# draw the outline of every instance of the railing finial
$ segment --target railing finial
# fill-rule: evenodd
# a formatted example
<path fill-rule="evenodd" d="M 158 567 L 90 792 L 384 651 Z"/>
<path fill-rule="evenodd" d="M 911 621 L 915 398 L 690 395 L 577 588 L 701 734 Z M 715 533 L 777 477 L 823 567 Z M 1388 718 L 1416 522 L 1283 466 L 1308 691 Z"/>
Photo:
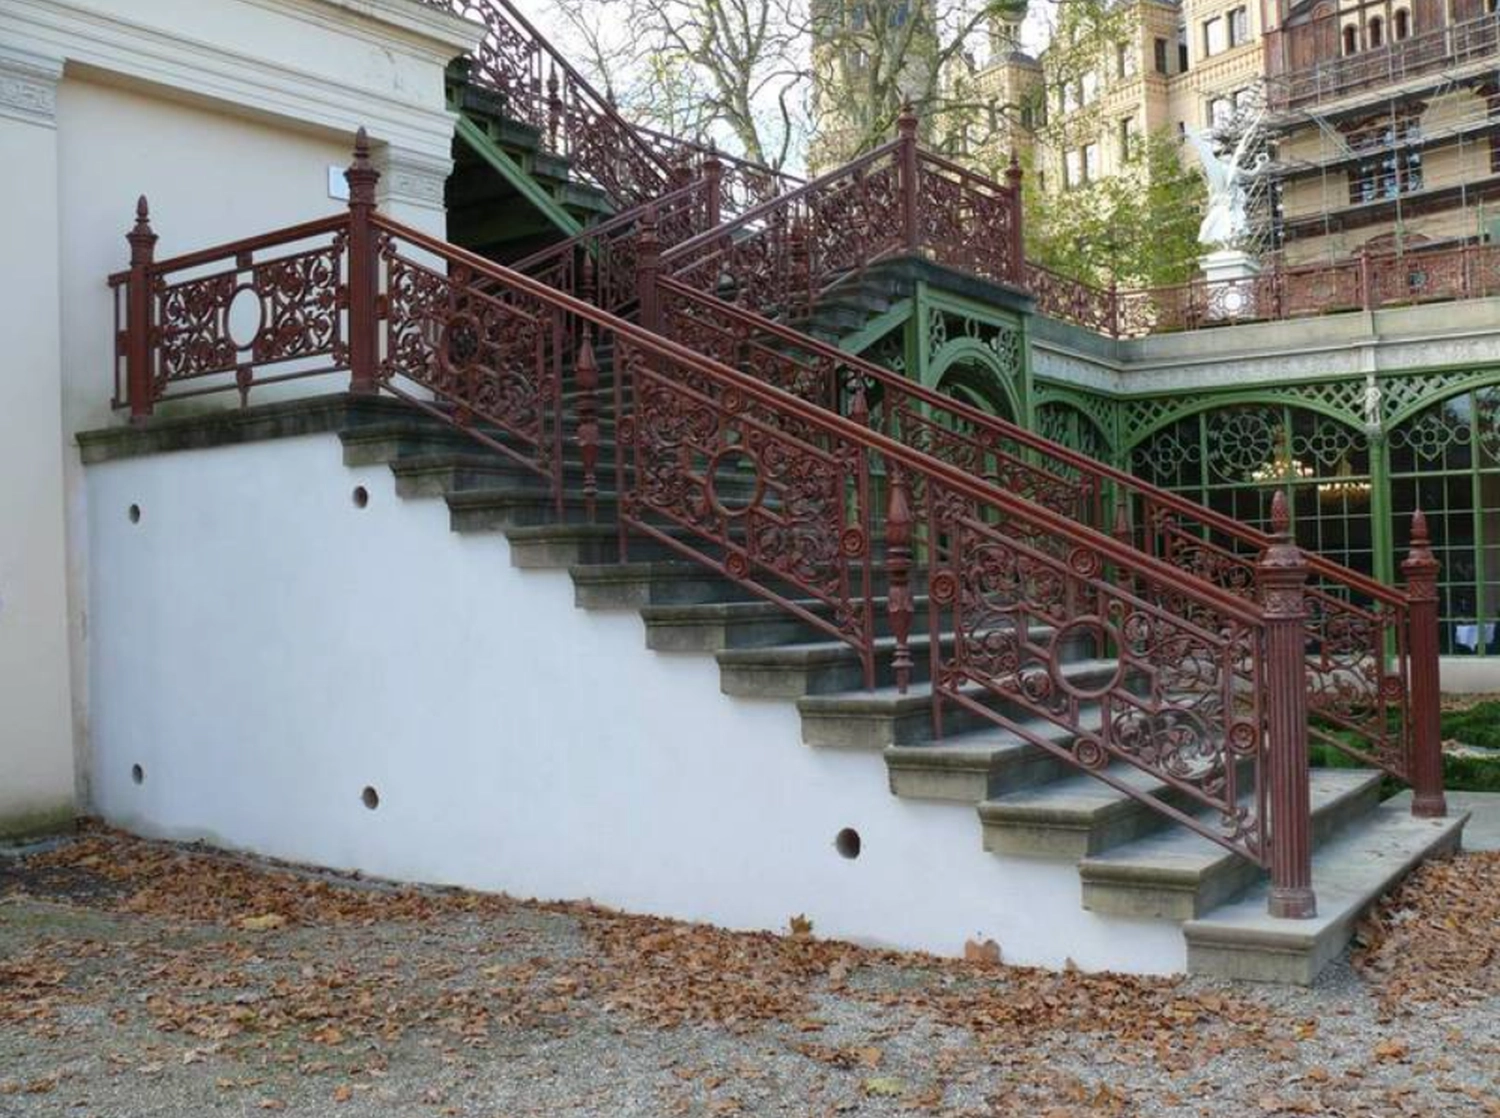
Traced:
<path fill-rule="evenodd" d="M 349 202 L 351 209 L 358 207 L 374 208 L 376 204 L 376 187 L 381 176 L 374 167 L 370 157 L 371 150 L 367 129 L 362 126 L 357 130 L 352 163 L 343 173 L 350 192 Z"/>
<path fill-rule="evenodd" d="M 904 102 L 897 121 L 898 136 L 903 139 L 915 139 L 918 127 L 918 118 L 915 107 L 912 101 L 908 99 Z"/>
<path fill-rule="evenodd" d="M 125 236 L 131 247 L 131 263 L 150 263 L 154 246 L 158 239 L 151 225 L 148 198 L 143 193 L 137 200 L 135 223 L 131 231 Z"/>
<path fill-rule="evenodd" d="M 1282 538 L 1289 536 L 1291 528 L 1290 508 L 1284 490 L 1277 489 L 1272 498 L 1271 515 L 1271 522 L 1273 533 Z"/>
<path fill-rule="evenodd" d="M 1414 511 L 1412 518 L 1411 539 L 1411 550 L 1414 555 L 1419 551 L 1426 553 L 1424 558 L 1431 558 L 1429 533 L 1427 519 L 1424 512 L 1419 508 Z"/>

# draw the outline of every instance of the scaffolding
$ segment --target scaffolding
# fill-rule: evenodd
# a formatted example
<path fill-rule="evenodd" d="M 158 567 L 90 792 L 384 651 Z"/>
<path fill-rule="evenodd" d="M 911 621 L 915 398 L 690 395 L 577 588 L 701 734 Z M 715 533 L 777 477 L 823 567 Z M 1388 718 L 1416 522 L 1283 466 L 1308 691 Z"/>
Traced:
<path fill-rule="evenodd" d="M 1260 197 L 1251 207 L 1254 240 L 1265 251 L 1286 254 L 1289 247 L 1318 241 L 1317 253 L 1297 253 L 1297 263 L 1346 259 L 1371 239 L 1369 229 L 1377 226 L 1383 246 L 1403 253 L 1424 244 L 1500 242 L 1500 15 L 1493 13 L 1266 79 L 1268 160 L 1258 182 Z M 1434 237 L 1411 225 L 1416 219 L 1457 212 L 1464 216 Z"/>

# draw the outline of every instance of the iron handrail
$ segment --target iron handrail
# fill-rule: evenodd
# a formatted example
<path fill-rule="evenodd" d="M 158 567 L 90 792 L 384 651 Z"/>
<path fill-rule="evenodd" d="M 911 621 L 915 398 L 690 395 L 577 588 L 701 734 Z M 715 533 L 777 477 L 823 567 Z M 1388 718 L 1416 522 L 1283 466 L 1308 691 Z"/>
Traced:
<path fill-rule="evenodd" d="M 669 358 L 730 385 L 745 396 L 859 444 L 912 471 L 932 476 L 967 497 L 989 502 L 1016 519 L 1058 535 L 1074 545 L 1094 548 L 1106 559 L 1133 571 L 1146 582 L 1173 584 L 1190 598 L 1212 606 L 1246 625 L 1263 625 L 1265 615 L 1258 605 L 1206 582 L 1189 583 L 1181 570 L 1093 528 L 1036 505 L 843 416 L 817 406 L 660 335 L 477 254 L 377 213 L 371 218 L 376 227 L 437 256 L 608 331 L 643 350 Z"/>

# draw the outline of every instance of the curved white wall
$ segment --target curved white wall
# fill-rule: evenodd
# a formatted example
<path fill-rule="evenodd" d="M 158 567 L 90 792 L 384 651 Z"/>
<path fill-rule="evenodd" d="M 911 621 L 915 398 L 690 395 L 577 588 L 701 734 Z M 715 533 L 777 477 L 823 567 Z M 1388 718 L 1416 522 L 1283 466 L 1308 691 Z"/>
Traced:
<path fill-rule="evenodd" d="M 106 819 L 143 833 L 189 838 L 399 878 L 454 883 L 550 898 L 575 898 L 745 928 L 784 928 L 791 914 L 807 913 L 819 933 L 954 954 L 969 937 L 995 937 L 1011 961 L 1165 972 L 1183 969 L 1185 948 L 1176 924 L 1105 920 L 1082 911 L 1077 871 L 1069 864 L 995 857 L 983 851 L 973 809 L 893 798 L 879 755 L 806 748 L 793 704 L 724 697 L 713 657 L 650 653 L 637 613 L 577 610 L 567 573 L 513 569 L 504 537 L 452 534 L 443 501 L 400 501 L 387 468 L 345 469 L 336 438 L 310 437 L 106 463 L 89 468 L 95 795 Z M 847 825 L 864 839 L 859 859 L 842 859 L 832 840 Z M 365 785 L 379 789 L 377 811 L 360 802 Z M 356 484 L 371 494 L 364 510 L 350 501 Z"/>

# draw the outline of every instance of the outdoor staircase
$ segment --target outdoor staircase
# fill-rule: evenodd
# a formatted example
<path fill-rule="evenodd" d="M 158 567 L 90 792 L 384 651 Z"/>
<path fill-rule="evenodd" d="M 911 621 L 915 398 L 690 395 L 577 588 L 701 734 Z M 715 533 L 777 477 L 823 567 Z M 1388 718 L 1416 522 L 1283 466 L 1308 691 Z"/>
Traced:
<path fill-rule="evenodd" d="M 572 462 L 561 517 L 548 490 L 525 468 L 475 448 L 472 439 L 439 422 L 411 414 L 347 427 L 340 432 L 347 466 L 389 465 L 400 497 L 447 502 L 452 531 L 505 534 L 514 566 L 568 570 L 578 608 L 636 611 L 642 619 L 646 646 L 660 654 L 714 656 L 725 695 L 796 705 L 806 748 L 862 751 L 886 767 L 891 794 L 907 799 L 945 803 L 975 813 L 974 841 L 993 853 L 1055 862 L 1058 873 L 1077 874 L 1083 907 L 1104 916 L 1177 923 L 1186 939 L 1190 972 L 1224 977 L 1307 983 L 1348 943 L 1360 915 L 1422 859 L 1457 848 L 1466 816 L 1416 820 L 1409 812 L 1409 792 L 1381 802 L 1381 773 L 1355 769 L 1317 769 L 1312 777 L 1313 870 L 1320 911 L 1312 920 L 1277 920 L 1266 916 L 1266 876 L 1251 864 L 997 724 L 963 709 L 949 711 L 942 738 L 933 737 L 930 690 L 925 683 L 925 648 L 916 649 L 914 682 L 903 695 L 884 676 L 867 691 L 853 648 L 824 636 L 718 572 L 677 558 L 662 545 L 632 540 L 630 560 L 617 562 L 612 499 L 601 494 L 594 523 L 584 518 L 577 461 Z M 1066 675 L 1080 685 L 1110 677 L 1116 665 L 1079 646 L 1067 652 Z M 1069 732 L 992 698 L 990 707 L 1052 741 L 1066 743 Z M 1173 791 L 1139 770 L 1115 766 L 1120 779 L 1172 800 Z M 918 631 L 925 629 L 925 601 L 918 601 Z"/>
<path fill-rule="evenodd" d="M 354 408 L 337 426 L 348 466 L 389 465 L 402 498 L 446 501 L 454 532 L 504 534 L 514 567 L 569 571 L 580 608 L 639 612 L 647 646 L 660 655 L 714 656 L 724 695 L 795 707 L 806 747 L 880 754 L 894 796 L 974 810 L 976 843 L 1000 857 L 1035 859 L 1076 880 L 1082 906 L 1102 917 L 1181 924 L 1192 972 L 1307 983 L 1347 943 L 1359 914 L 1421 859 L 1457 846 L 1466 817 L 1417 818 L 1405 796 L 1381 802 L 1379 772 L 1335 769 L 1290 779 L 1305 762 L 1309 645 L 1320 643 L 1301 612 L 1307 568 L 1285 524 L 1263 539 L 1035 438 L 866 365 L 852 390 L 835 375 L 856 360 L 818 346 L 865 328 L 938 268 L 990 294 L 1022 277 L 1017 187 L 986 182 L 917 147 L 915 118 L 903 115 L 900 139 L 828 177 L 707 230 L 687 222 L 664 256 L 655 217 L 584 185 L 535 125 L 508 120 L 506 98 L 455 73 L 451 93 L 461 116 L 448 245 L 378 216 L 367 142 L 356 147 L 349 214 L 154 266 L 144 201 L 133 238 L 122 349 L 128 402 L 145 433 L 171 379 L 147 292 L 173 272 L 324 234 L 348 245 L 347 281 L 324 302 L 347 309 L 347 332 L 307 342 L 299 360 L 329 359 L 368 404 L 384 388 L 406 404 Z M 1335 590 L 1376 597 L 1371 610 L 1329 594 L 1319 609 L 1367 636 L 1342 653 L 1374 662 L 1365 754 L 1390 746 L 1400 775 L 1432 797 L 1431 752 L 1416 748 L 1418 671 L 1425 710 L 1436 711 L 1436 645 L 1424 660 L 1412 602 L 1324 565 Z M 806 543 L 826 571 L 864 573 L 869 588 L 830 594 L 744 545 L 744 521 L 706 529 L 667 496 L 653 506 L 634 463 L 645 454 L 667 489 L 717 501 L 746 498 L 766 520 L 787 512 L 783 550 Z M 606 305 L 577 243 L 549 273 L 508 273 L 485 262 L 518 258 L 611 210 L 623 266 Z M 856 225 L 901 209 L 902 227 L 861 229 L 870 258 L 808 266 L 806 222 L 824 212 Z M 742 467 L 718 465 L 703 492 L 700 458 L 724 462 L 758 438 L 785 457 L 780 483 L 809 509 L 793 509 Z M 987 668 L 984 642 L 1009 624 L 1024 626 L 1031 674 L 1070 703 L 1049 708 L 1016 669 Z M 1198 720 L 1194 748 L 1213 765 L 1185 774 L 1171 719 Z M 1007 600 L 965 632 L 944 620 L 990 594 Z M 1169 684 L 1177 646 L 1208 663 L 1206 675 Z M 230 373 L 246 396 L 257 382 L 250 368 L 209 363 L 181 378 Z M 1185 512 L 1188 562 L 1174 566 L 1166 541 Z M 874 624 L 826 629 L 840 609 L 863 612 Z M 721 180 L 705 174 L 709 204 L 691 214 L 718 213 Z M 638 366 L 614 363 L 622 338 L 643 356 Z M 902 508 L 905 487 L 922 488 L 926 509 Z M 651 392 L 661 397 L 653 431 L 640 414 Z M 1395 676 L 1385 664 L 1390 634 L 1400 650 Z M 1106 491 L 1118 504 L 1113 529 L 1104 516 Z M 1256 859 L 1281 877 L 1276 897 Z M 1385 715 L 1394 708 L 1405 721 L 1394 736 Z M 1208 539 L 1227 530 L 1238 553 Z M 955 213 L 989 225 L 958 229 Z"/>
<path fill-rule="evenodd" d="M 448 218 L 448 238 L 502 264 L 517 260 L 613 214 L 615 205 L 602 189 L 578 178 L 568 157 L 548 150 L 541 129 L 507 115 L 504 96 L 468 79 L 468 60 L 459 60 L 449 68 L 448 106 L 459 115 L 453 146 L 454 168 L 447 185 L 445 201 Z"/>

